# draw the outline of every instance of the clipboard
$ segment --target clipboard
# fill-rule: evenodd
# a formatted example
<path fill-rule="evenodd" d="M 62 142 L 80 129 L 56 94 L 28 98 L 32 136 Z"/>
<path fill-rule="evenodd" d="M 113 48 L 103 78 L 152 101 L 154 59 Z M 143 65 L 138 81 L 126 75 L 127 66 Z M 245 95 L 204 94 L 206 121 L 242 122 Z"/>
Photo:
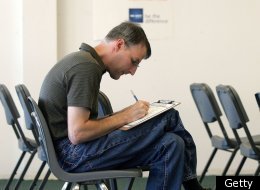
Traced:
<path fill-rule="evenodd" d="M 159 100 L 159 101 L 151 103 L 148 112 L 148 114 L 142 118 L 141 118 L 126 125 L 122 127 L 123 130 L 127 130 L 136 126 L 150 119 L 156 117 L 154 116 L 160 115 L 160 114 L 165 112 L 179 105 L 181 103 L 179 102 L 178 102 L 170 100 Z"/>

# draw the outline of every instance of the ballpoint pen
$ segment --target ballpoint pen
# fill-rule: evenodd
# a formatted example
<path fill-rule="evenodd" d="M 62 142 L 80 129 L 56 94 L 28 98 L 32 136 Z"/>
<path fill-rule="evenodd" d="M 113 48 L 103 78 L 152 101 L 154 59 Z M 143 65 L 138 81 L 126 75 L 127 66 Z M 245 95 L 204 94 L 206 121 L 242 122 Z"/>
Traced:
<path fill-rule="evenodd" d="M 138 99 L 132 90 L 130 90 L 132 94 L 136 101 L 138 101 Z"/>

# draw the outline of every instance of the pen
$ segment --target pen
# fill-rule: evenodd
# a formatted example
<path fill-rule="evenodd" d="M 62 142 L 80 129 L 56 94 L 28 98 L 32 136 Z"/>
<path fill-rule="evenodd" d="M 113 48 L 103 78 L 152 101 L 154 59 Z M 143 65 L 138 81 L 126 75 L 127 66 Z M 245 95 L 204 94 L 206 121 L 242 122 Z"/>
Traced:
<path fill-rule="evenodd" d="M 130 90 L 135 100 L 138 101 L 138 99 L 132 90 Z"/>

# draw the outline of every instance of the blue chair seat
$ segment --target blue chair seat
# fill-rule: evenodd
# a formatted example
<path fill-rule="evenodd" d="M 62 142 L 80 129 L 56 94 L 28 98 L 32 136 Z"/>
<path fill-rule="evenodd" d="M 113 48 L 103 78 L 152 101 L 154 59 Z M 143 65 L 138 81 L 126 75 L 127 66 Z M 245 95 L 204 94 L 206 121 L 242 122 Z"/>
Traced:
<path fill-rule="evenodd" d="M 236 140 L 232 138 L 228 140 L 230 140 L 230 145 L 226 140 L 226 139 L 217 135 L 213 135 L 215 136 L 212 136 L 211 140 L 212 146 L 217 148 L 220 149 L 225 150 L 229 149 L 233 149 L 237 147 L 238 145 Z"/>
<path fill-rule="evenodd" d="M 240 146 L 240 151 L 242 155 L 252 159 L 259 160 L 260 160 L 260 156 L 256 154 L 254 150 L 252 148 L 249 142 L 244 142 L 246 143 L 242 143 Z M 259 146 L 255 146 L 258 147 L 260 150 L 260 144 Z"/>
<path fill-rule="evenodd" d="M 27 152 L 31 152 L 35 150 L 38 145 L 37 144 L 35 141 L 36 140 L 29 139 L 31 138 L 26 138 L 27 143 L 25 143 L 23 139 L 19 139 L 18 141 L 18 145 L 19 149 Z"/>

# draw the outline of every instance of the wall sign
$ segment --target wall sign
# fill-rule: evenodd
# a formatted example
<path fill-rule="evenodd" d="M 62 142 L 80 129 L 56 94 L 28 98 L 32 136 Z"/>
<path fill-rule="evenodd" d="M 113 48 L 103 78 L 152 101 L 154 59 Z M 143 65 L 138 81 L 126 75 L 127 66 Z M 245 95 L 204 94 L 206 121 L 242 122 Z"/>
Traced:
<path fill-rule="evenodd" d="M 132 22 L 139 23 L 144 29 L 149 39 L 166 39 L 172 36 L 173 30 L 173 15 L 172 10 L 173 4 L 173 0 L 111 0 L 107 1 L 101 0 L 94 0 L 93 3 L 93 28 L 94 40 L 102 40 L 109 30 L 120 23 L 127 20 Z"/>

